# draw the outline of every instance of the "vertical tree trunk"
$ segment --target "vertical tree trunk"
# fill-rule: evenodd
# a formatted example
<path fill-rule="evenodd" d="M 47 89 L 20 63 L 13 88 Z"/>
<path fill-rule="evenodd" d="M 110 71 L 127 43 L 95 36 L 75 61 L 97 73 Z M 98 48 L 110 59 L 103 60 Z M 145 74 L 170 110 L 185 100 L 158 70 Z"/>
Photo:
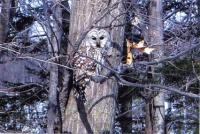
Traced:
<path fill-rule="evenodd" d="M 198 16 L 200 16 L 200 0 L 197 0 L 198 13 Z"/>
<path fill-rule="evenodd" d="M 113 129 L 116 103 L 115 100 L 115 96 L 118 88 L 116 82 L 113 80 L 108 80 L 102 84 L 91 82 L 89 86 L 86 87 L 85 92 L 87 100 L 85 104 L 76 102 L 72 92 L 71 92 L 67 107 L 66 106 L 65 119 L 63 125 L 64 131 L 74 133 L 72 134 L 97 133 L 103 133 L 108 132 L 113 133 Z M 120 1 L 114 0 L 107 0 L 103 1 L 97 0 L 84 0 L 86 1 L 73 0 L 72 5 L 70 25 L 70 33 L 69 35 L 71 43 L 74 45 L 75 41 L 80 37 L 80 33 L 85 30 L 88 26 L 93 25 L 94 20 L 99 19 L 99 15 L 100 16 L 107 11 L 107 7 L 109 6 L 111 7 L 114 3 Z M 106 15 L 98 22 L 97 26 L 108 26 L 114 18 L 115 16 L 120 15 L 121 3 L 119 4 L 115 4 L 115 9 Z M 115 27 L 117 28 L 112 28 L 110 32 L 112 36 L 112 40 L 122 45 L 123 39 L 123 27 Z M 117 17 L 118 21 L 114 21 L 114 24 L 119 24 L 120 21 L 123 22 L 123 17 Z M 113 59 L 112 63 L 119 64 L 119 60 Z M 116 58 L 116 52 L 113 51 L 111 56 Z M 81 105 L 83 108 L 79 109 Z M 83 114 L 79 114 L 79 112 Z M 80 120 L 84 120 L 83 122 Z"/>
<path fill-rule="evenodd" d="M 52 10 L 53 14 L 52 15 L 52 20 L 50 16 L 49 18 L 48 23 L 48 45 L 49 52 L 51 55 L 52 62 L 59 63 L 58 57 L 59 55 L 59 47 L 60 47 L 62 31 L 59 24 L 61 24 L 61 20 L 62 16 L 61 9 L 58 3 L 61 1 L 59 0 L 54 0 L 55 5 L 53 9 Z M 50 67 L 50 72 L 49 91 L 49 99 L 48 110 L 48 114 L 47 116 L 48 120 L 47 133 L 54 133 L 56 117 L 57 117 L 58 109 L 59 106 L 58 101 L 58 66 L 56 65 L 51 64 Z M 48 14 L 49 16 L 51 15 L 49 14 Z"/>
<path fill-rule="evenodd" d="M 10 12 L 11 0 L 1 0 L 0 3 L 0 43 L 6 42 L 5 41 L 7 34 L 7 33 L 9 29 L 8 27 L 9 21 Z"/>
<path fill-rule="evenodd" d="M 153 53 L 153 58 L 154 60 L 158 60 L 162 58 L 163 56 L 163 29 L 162 10 L 162 1 L 158 0 L 152 0 L 150 1 L 149 10 L 149 33 L 150 45 L 155 45 L 156 50 L 158 50 Z M 164 108 L 164 93 L 160 91 L 154 99 L 153 102 L 153 125 L 153 134 L 163 134 L 164 132 L 165 119 Z M 163 80 L 162 76 L 153 75 L 153 79 L 157 82 L 161 84 L 163 84 Z M 157 72 L 157 68 L 163 66 L 160 64 L 157 65 L 152 67 L 153 71 Z M 149 134 L 148 131 L 147 133 Z"/>
<path fill-rule="evenodd" d="M 197 12 L 197 17 L 200 24 L 200 0 L 197 0 L 197 4 L 198 12 L 197 10 L 198 14 Z"/>
<path fill-rule="evenodd" d="M 146 111 L 145 116 L 146 114 L 145 119 L 145 134 L 153 134 L 153 114 L 151 113 L 153 113 L 152 109 L 153 111 L 152 107 L 153 109 L 152 100 L 148 101 L 150 100 L 146 101 L 145 108 L 145 113 Z"/>

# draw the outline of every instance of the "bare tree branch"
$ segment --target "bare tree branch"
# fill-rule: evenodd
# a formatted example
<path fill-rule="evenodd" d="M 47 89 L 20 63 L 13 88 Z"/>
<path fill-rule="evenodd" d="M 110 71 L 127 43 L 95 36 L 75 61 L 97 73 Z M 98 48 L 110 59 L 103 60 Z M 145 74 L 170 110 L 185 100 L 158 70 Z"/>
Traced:
<path fill-rule="evenodd" d="M 117 77 L 121 83 L 127 86 L 133 87 L 137 87 L 146 89 L 151 88 L 157 88 L 162 89 L 173 92 L 177 93 L 181 95 L 196 99 L 200 99 L 200 96 L 192 93 L 189 93 L 181 91 L 180 90 L 173 87 L 167 87 L 162 85 L 152 84 L 141 84 L 129 82 L 125 80 L 119 76 L 117 76 Z"/>

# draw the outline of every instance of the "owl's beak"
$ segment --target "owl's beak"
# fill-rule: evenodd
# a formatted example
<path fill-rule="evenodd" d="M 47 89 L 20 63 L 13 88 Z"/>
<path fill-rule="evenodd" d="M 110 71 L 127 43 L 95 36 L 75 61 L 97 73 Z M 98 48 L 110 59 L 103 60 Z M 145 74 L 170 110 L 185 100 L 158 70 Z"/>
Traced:
<path fill-rule="evenodd" d="M 96 47 L 100 48 L 101 47 L 99 38 L 96 43 Z"/>

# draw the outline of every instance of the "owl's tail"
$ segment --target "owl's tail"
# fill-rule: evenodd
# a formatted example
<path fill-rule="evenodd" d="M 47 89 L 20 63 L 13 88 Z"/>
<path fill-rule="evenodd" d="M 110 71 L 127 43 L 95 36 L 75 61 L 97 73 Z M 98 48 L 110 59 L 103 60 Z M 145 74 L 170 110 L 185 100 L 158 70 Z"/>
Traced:
<path fill-rule="evenodd" d="M 89 77 L 85 74 L 81 74 L 83 75 L 79 75 L 78 79 L 75 74 L 74 77 L 73 82 L 74 92 L 74 96 L 78 99 L 80 99 L 84 102 L 86 102 L 85 91 L 85 89 L 89 82 Z"/>

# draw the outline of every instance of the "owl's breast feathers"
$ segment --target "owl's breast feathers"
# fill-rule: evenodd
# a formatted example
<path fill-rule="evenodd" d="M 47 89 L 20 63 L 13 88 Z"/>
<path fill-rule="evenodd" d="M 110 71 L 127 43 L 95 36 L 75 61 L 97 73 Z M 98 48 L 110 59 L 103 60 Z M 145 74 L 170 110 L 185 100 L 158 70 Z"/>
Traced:
<path fill-rule="evenodd" d="M 86 100 L 85 96 L 85 92 L 84 91 L 90 80 L 90 76 L 95 75 L 95 73 L 97 65 L 94 61 L 93 58 L 94 60 L 95 51 L 91 51 L 93 50 L 86 48 L 88 47 L 83 47 L 85 48 L 80 48 L 78 52 L 74 55 L 73 62 L 74 67 L 75 71 L 74 75 L 73 82 L 75 88 L 75 92 L 74 93 L 77 98 L 79 98 L 85 102 Z M 90 59 L 91 57 L 93 59 Z M 89 56 L 90 58 L 88 58 Z"/>
<path fill-rule="evenodd" d="M 83 53 L 83 55 L 79 53 L 80 54 L 76 54 L 74 58 L 74 63 L 73 63 L 74 65 L 74 69 L 78 70 L 82 71 L 81 70 L 86 72 L 89 71 L 94 71 L 96 66 L 96 65 L 93 60 L 90 59 L 85 57 Z"/>
<path fill-rule="evenodd" d="M 94 71 L 95 73 L 96 65 L 94 61 L 93 58 L 94 60 L 95 51 L 93 51 L 89 49 L 89 50 L 85 48 L 79 48 L 81 49 L 77 52 L 79 53 L 76 53 L 73 60 L 74 68 L 75 69 L 79 72 L 81 71 L 82 72 L 81 74 L 85 73 L 89 74 L 87 73 L 92 74 Z M 88 58 L 89 56 L 90 58 Z M 92 59 L 90 59 L 91 57 Z M 88 51 L 90 52 L 87 52 Z"/>

